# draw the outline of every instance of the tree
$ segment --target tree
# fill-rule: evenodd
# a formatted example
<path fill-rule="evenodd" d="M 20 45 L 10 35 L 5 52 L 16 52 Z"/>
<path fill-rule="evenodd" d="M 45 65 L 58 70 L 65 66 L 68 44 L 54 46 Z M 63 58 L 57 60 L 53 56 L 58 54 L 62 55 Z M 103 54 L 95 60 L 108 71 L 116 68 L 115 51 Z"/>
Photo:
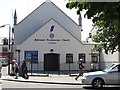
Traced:
<path fill-rule="evenodd" d="M 120 11 L 119 13 L 120 7 L 120 2 L 79 2 L 71 1 L 73 2 L 68 2 L 66 5 L 66 7 L 70 9 L 75 8 L 77 9 L 77 14 L 80 14 L 80 10 L 81 12 L 84 8 L 86 11 L 86 12 L 84 16 L 85 17 L 86 15 L 88 19 L 92 19 L 93 22 L 95 27 L 97 27 L 97 30 L 96 35 L 92 35 L 92 39 L 94 42 L 101 43 L 99 46 L 96 46 L 98 50 L 103 49 L 104 49 L 106 54 L 108 54 L 108 52 L 115 53 L 113 52 L 119 51 L 120 53 Z"/>

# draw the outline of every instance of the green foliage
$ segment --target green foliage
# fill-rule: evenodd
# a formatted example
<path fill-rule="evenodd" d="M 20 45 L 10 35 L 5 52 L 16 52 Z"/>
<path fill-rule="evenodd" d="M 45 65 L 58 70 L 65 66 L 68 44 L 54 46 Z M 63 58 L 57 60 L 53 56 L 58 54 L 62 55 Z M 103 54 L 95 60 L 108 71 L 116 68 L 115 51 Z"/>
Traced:
<path fill-rule="evenodd" d="M 88 19 L 92 19 L 92 20 L 94 24 L 97 28 L 97 30 L 96 35 L 90 35 L 90 36 L 93 40 L 95 42 L 101 43 L 101 45 L 97 46 L 96 49 L 98 49 L 97 47 L 103 48 L 107 54 L 109 52 L 113 53 L 117 51 L 119 51 L 120 53 L 120 10 L 119 12 L 120 8 L 120 2 L 70 2 L 66 4 L 66 7 L 72 9 L 72 8 L 76 8 L 77 10 L 77 14 L 80 14 L 80 11 L 84 10 L 83 9 L 87 10 L 84 16 L 87 16 Z"/>

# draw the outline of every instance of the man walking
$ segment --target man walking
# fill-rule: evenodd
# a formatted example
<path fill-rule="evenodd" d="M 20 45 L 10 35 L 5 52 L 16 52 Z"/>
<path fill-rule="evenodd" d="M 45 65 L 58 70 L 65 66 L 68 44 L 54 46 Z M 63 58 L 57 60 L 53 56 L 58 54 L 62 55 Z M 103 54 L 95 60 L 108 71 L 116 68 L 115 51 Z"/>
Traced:
<path fill-rule="evenodd" d="M 27 73 L 28 72 L 27 69 L 26 61 L 24 60 L 23 60 L 21 68 L 22 68 L 22 77 L 26 79 L 30 78 L 29 77 Z"/>
<path fill-rule="evenodd" d="M 18 79 L 19 73 L 19 67 L 17 62 L 15 62 L 15 69 L 14 67 L 15 71 L 15 79 Z"/>
<path fill-rule="evenodd" d="M 84 67 L 82 63 L 83 61 L 83 59 L 80 59 L 78 63 L 79 65 L 79 75 L 74 79 L 76 80 L 81 76 L 83 75 L 83 70 L 82 70 Z"/>

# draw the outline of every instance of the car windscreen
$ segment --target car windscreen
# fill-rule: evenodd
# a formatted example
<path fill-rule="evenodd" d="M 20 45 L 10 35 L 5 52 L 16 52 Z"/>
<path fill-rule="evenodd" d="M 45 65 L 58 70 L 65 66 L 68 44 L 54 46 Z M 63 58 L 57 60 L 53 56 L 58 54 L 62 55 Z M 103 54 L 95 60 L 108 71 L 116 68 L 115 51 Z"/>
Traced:
<path fill-rule="evenodd" d="M 107 72 L 109 71 L 117 65 L 113 64 L 111 66 L 107 67 L 102 71 Z"/>

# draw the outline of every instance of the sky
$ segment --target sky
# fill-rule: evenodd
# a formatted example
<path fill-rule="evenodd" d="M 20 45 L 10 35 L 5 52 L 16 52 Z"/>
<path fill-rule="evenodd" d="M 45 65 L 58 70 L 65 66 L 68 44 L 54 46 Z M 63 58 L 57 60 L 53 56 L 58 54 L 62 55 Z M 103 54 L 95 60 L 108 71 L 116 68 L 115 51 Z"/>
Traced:
<path fill-rule="evenodd" d="M 16 9 L 17 13 L 17 21 L 18 23 L 33 11 L 44 2 L 47 0 L 0 0 L 0 26 L 7 24 L 10 24 L 11 27 L 13 27 L 13 17 L 15 9 Z M 69 1 L 67 0 L 50 0 L 57 6 L 70 17 L 74 21 L 78 24 L 78 21 L 79 15 L 76 14 L 76 9 L 70 9 L 66 8 L 66 3 Z M 81 12 L 82 18 L 82 30 L 83 28 L 82 35 L 82 39 L 84 42 L 89 35 L 90 30 L 91 32 L 92 26 L 92 21 L 87 19 L 88 18 L 84 18 L 84 15 L 85 11 L 83 11 Z M 0 28 L 0 37 L 8 37 L 9 35 L 9 26 L 7 25 L 6 27 Z"/>

